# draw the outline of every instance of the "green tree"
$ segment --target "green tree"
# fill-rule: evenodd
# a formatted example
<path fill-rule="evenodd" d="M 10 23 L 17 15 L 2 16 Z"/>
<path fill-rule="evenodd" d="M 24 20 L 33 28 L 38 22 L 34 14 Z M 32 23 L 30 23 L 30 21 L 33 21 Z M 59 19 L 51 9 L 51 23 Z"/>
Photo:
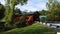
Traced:
<path fill-rule="evenodd" d="M 48 0 L 48 2 L 46 4 L 47 9 L 50 11 L 57 10 L 59 6 L 59 2 L 56 0 Z"/>
<path fill-rule="evenodd" d="M 46 15 L 47 13 L 47 11 L 45 10 L 43 10 L 39 12 L 41 15 Z"/>
<path fill-rule="evenodd" d="M 5 16 L 3 20 L 3 21 L 8 22 L 10 22 L 14 13 L 15 6 L 19 4 L 23 5 L 27 3 L 27 0 L 5 0 L 6 2 L 6 6 L 5 4 L 6 7 Z"/>
<path fill-rule="evenodd" d="M 4 24 L 6 28 L 10 29 L 8 28 L 12 27 L 11 28 L 15 26 L 11 26 L 10 23 L 11 22 L 14 15 L 15 10 L 14 12 L 15 8 L 15 6 L 19 4 L 22 5 L 26 4 L 27 2 L 27 0 L 5 0 L 6 2 L 5 6 L 6 10 L 5 13 L 4 11 L 5 16 L 1 21 L 6 23 Z"/>
<path fill-rule="evenodd" d="M 50 11 L 49 15 L 50 14 L 50 16 L 48 15 L 47 16 L 49 16 L 49 17 L 51 20 L 60 20 L 60 18 L 58 18 L 60 15 L 59 13 L 60 13 L 60 10 L 59 10 L 60 9 L 60 2 L 58 2 L 57 0 L 48 0 L 48 2 L 46 4 L 48 11 Z M 51 17 L 53 18 L 51 19 Z M 52 16 L 53 16 L 53 17 Z"/>
<path fill-rule="evenodd" d="M 17 8 L 14 10 L 14 15 L 17 15 L 22 14 L 21 10 Z"/>
<path fill-rule="evenodd" d="M 0 18 L 1 20 L 4 16 L 5 8 L 0 2 Z"/>

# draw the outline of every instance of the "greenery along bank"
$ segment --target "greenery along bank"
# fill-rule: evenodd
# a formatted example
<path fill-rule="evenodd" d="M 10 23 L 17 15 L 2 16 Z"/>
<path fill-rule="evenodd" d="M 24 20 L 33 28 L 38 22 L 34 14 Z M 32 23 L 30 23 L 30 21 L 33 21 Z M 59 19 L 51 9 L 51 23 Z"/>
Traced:
<path fill-rule="evenodd" d="M 34 23 L 36 24 L 33 24 L 29 26 L 22 28 L 17 28 L 4 32 L 0 33 L 3 34 L 56 34 L 57 31 L 46 26 L 40 24 Z"/>

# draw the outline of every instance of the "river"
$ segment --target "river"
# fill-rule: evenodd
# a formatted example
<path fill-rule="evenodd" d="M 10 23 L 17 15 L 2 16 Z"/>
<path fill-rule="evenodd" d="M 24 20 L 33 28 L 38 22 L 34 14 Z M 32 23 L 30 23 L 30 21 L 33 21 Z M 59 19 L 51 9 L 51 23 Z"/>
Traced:
<path fill-rule="evenodd" d="M 42 24 L 52 28 L 60 30 L 60 23 L 44 23 L 40 22 L 40 24 Z"/>

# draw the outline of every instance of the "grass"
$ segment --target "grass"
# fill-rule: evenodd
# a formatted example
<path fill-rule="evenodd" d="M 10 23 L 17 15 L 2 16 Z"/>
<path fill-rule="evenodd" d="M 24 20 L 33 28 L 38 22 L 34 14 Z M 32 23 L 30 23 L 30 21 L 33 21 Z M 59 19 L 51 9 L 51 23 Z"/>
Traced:
<path fill-rule="evenodd" d="M 36 24 L 33 24 L 33 25 L 22 28 L 18 28 L 14 29 L 1 33 L 2 34 L 56 34 L 56 31 L 47 27 L 47 26 L 42 25 L 38 24 L 34 23 Z"/>

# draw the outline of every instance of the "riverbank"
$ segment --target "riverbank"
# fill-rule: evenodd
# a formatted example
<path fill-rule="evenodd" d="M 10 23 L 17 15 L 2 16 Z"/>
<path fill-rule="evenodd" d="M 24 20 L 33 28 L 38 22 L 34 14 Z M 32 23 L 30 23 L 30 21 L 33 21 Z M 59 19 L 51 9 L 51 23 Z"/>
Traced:
<path fill-rule="evenodd" d="M 55 34 L 56 32 L 56 30 L 55 30 L 43 25 L 35 23 L 35 24 L 22 28 L 17 28 L 7 31 L 0 33 L 3 34 Z"/>

